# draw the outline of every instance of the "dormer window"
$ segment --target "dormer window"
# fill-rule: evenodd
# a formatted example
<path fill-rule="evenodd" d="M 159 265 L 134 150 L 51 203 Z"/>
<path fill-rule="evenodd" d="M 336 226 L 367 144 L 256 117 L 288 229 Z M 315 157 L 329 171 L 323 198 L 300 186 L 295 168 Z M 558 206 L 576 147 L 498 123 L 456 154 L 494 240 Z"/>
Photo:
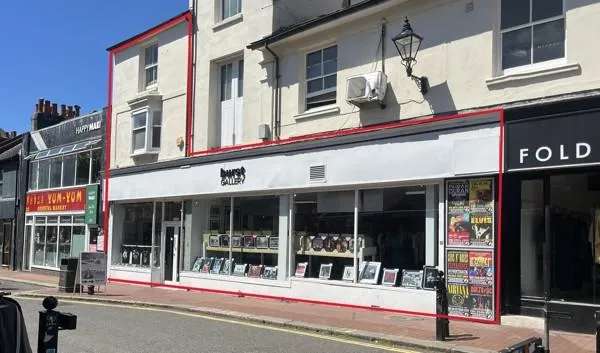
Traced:
<path fill-rule="evenodd" d="M 144 49 L 144 66 L 145 84 L 145 88 L 153 86 L 157 84 L 158 64 L 158 44 L 154 44 L 149 46 Z"/>

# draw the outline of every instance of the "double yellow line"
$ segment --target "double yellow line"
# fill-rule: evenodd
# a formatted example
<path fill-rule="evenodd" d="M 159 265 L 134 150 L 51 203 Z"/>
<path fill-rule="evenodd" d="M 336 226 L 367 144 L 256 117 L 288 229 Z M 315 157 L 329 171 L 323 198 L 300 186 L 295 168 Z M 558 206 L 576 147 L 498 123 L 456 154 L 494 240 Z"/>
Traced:
<path fill-rule="evenodd" d="M 244 326 L 303 336 L 316 338 L 345 344 L 377 349 L 382 351 L 404 353 L 419 353 L 419 352 L 388 346 L 371 343 L 362 341 L 315 333 L 272 326 L 271 325 L 245 322 L 239 320 L 223 318 L 202 314 L 185 312 L 173 310 L 157 308 L 132 306 L 119 304 L 102 303 L 61 299 L 60 302 L 65 303 L 89 305 L 120 308 L 166 313 L 183 316 L 203 319 Z M 39 298 L 17 297 L 20 299 L 35 300 L 39 301 Z"/>

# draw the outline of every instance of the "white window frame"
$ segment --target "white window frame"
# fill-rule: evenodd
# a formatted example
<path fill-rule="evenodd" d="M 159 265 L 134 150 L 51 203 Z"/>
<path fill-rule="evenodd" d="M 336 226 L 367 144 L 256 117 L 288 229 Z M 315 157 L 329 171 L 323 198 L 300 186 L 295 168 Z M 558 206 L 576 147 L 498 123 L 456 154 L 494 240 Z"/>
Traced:
<path fill-rule="evenodd" d="M 162 144 L 162 111 L 156 110 L 150 110 L 147 116 L 151 115 L 151 120 L 149 124 L 150 126 L 150 148 L 156 150 L 160 150 L 160 148 Z M 160 128 L 159 141 L 159 146 L 155 147 L 153 144 L 154 132 L 154 128 L 158 128 L 156 127 Z M 160 114 L 160 119 L 157 125 L 156 122 L 155 124 L 154 118 L 156 113 Z"/>
<path fill-rule="evenodd" d="M 153 42 L 143 47 L 142 54 L 143 61 L 144 63 L 142 72 L 143 74 L 143 88 L 147 90 L 148 89 L 158 86 L 158 64 L 159 60 L 158 55 L 158 51 L 159 47 L 157 42 Z M 156 49 L 156 61 L 150 64 L 146 62 L 146 53 L 149 49 L 155 47 Z M 153 82 L 148 82 L 147 70 L 152 68 L 156 68 L 156 78 Z"/>
<path fill-rule="evenodd" d="M 337 104 L 337 83 L 335 88 L 322 89 L 322 90 L 308 94 L 308 82 L 319 79 L 323 80 L 326 77 L 334 75 L 332 74 L 324 75 L 324 63 L 322 54 L 324 50 L 334 47 L 336 47 L 336 53 L 338 48 L 337 43 L 332 43 L 317 48 L 313 48 L 305 51 L 304 55 L 303 76 L 304 87 L 303 92 L 303 112 L 322 109 L 325 107 L 329 107 Z M 313 77 L 309 79 L 307 75 L 308 55 L 321 51 L 321 76 Z M 310 98 L 332 92 L 336 92 L 336 100 L 330 104 L 324 105 L 322 106 L 309 108 L 307 100 Z M 337 81 L 337 76 L 339 67 L 338 63 L 339 55 L 336 54 L 336 69 L 335 73 Z"/>
<path fill-rule="evenodd" d="M 502 19 L 501 4 L 500 7 L 499 26 L 500 30 L 498 51 L 499 55 L 498 62 L 499 72 L 504 75 L 508 75 L 521 73 L 535 70 L 548 68 L 566 64 L 567 62 L 567 37 L 566 8 L 566 1 L 562 0 L 562 14 L 535 21 L 533 21 L 533 0 L 529 0 L 529 7 L 530 11 L 529 16 L 529 22 L 516 26 L 510 27 L 503 29 L 502 27 Z M 565 38 L 564 43 L 564 53 L 563 57 L 535 63 L 533 61 L 533 57 L 534 53 L 533 48 L 533 27 L 537 25 L 555 21 L 563 18 Z M 525 28 L 529 28 L 532 27 L 531 34 L 531 44 L 530 63 L 524 65 L 503 69 L 503 39 L 505 33 Z"/>
<path fill-rule="evenodd" d="M 137 110 L 131 112 L 131 125 L 130 152 L 131 156 L 134 156 L 150 154 L 156 154 L 160 151 L 160 147 L 156 148 L 152 147 L 153 121 L 153 112 L 158 111 L 159 110 L 153 110 L 148 107 L 144 107 L 144 108 Z M 144 147 L 135 150 L 133 137 L 135 131 L 143 130 L 141 129 L 145 129 L 144 138 Z M 145 122 L 143 127 L 134 128 L 134 117 L 144 113 L 145 117 Z M 162 134 L 162 111 L 161 113 L 161 136 Z M 161 138 L 161 146 L 162 144 L 162 135 Z"/>
<path fill-rule="evenodd" d="M 225 8 L 224 4 L 226 1 L 229 2 L 232 0 L 218 0 L 219 2 L 219 7 L 218 5 L 219 10 L 219 14 L 218 18 L 220 18 L 220 21 L 225 21 L 229 19 L 231 19 L 237 16 L 242 14 L 242 0 L 234 0 L 237 1 L 238 8 L 238 12 L 237 12 L 233 14 L 229 14 L 227 17 L 224 12 Z"/>

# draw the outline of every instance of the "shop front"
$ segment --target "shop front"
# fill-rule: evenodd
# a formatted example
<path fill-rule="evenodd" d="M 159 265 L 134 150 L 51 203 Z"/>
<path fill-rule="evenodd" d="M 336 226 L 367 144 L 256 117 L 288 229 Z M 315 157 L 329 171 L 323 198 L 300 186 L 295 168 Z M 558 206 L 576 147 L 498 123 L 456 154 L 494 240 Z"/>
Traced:
<path fill-rule="evenodd" d="M 387 126 L 381 129 L 323 140 L 268 147 L 225 155 L 204 156 L 158 167 L 112 170 L 109 191 L 109 276 L 112 281 L 169 286 L 183 288 L 365 307 L 376 307 L 399 311 L 430 314 L 435 313 L 435 293 L 431 287 L 423 288 L 423 274 L 429 268 L 450 269 L 446 246 L 447 184 L 465 183 L 474 196 L 467 194 L 466 203 L 483 200 L 481 213 L 489 217 L 484 220 L 489 232 L 483 231 L 471 241 L 453 244 L 457 254 L 463 251 L 474 260 L 487 258 L 491 274 L 489 288 L 493 291 L 494 221 L 494 193 L 499 164 L 500 112 L 492 111 L 446 119 L 433 119 L 428 123 L 401 127 Z M 468 295 L 463 300 L 465 311 L 456 310 L 455 315 L 495 320 L 493 303 L 489 302 L 488 311 L 476 313 Z M 454 210 L 460 206 L 457 197 Z"/>
<path fill-rule="evenodd" d="M 504 236 L 506 308 L 510 312 L 542 317 L 545 304 L 552 313 L 550 323 L 552 329 L 589 332 L 595 329 L 594 312 L 600 309 L 600 171 L 600 110 L 576 111 L 546 117 L 531 117 L 507 122 L 506 133 L 506 170 L 505 199 L 506 219 Z"/>
<path fill-rule="evenodd" d="M 55 271 L 60 268 L 61 259 L 68 257 L 78 257 L 82 251 L 96 251 L 99 228 L 100 177 L 102 156 L 102 127 L 104 115 L 101 111 L 87 115 L 66 120 L 56 125 L 32 132 L 30 149 L 27 158 L 29 164 L 28 189 L 25 202 L 24 256 L 23 263 L 25 269 L 39 269 Z"/>

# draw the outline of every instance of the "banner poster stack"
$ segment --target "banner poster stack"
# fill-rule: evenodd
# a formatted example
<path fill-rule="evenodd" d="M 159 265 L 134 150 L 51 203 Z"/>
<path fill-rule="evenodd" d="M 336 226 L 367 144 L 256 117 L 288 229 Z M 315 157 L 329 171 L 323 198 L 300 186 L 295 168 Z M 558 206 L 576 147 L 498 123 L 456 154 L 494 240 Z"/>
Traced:
<path fill-rule="evenodd" d="M 494 180 L 490 178 L 447 180 L 446 190 L 447 194 L 447 230 L 446 277 L 448 293 L 449 314 L 459 316 L 490 320 L 495 320 L 494 302 L 495 290 L 494 276 L 495 272 L 494 250 L 495 242 L 495 225 Z"/>

